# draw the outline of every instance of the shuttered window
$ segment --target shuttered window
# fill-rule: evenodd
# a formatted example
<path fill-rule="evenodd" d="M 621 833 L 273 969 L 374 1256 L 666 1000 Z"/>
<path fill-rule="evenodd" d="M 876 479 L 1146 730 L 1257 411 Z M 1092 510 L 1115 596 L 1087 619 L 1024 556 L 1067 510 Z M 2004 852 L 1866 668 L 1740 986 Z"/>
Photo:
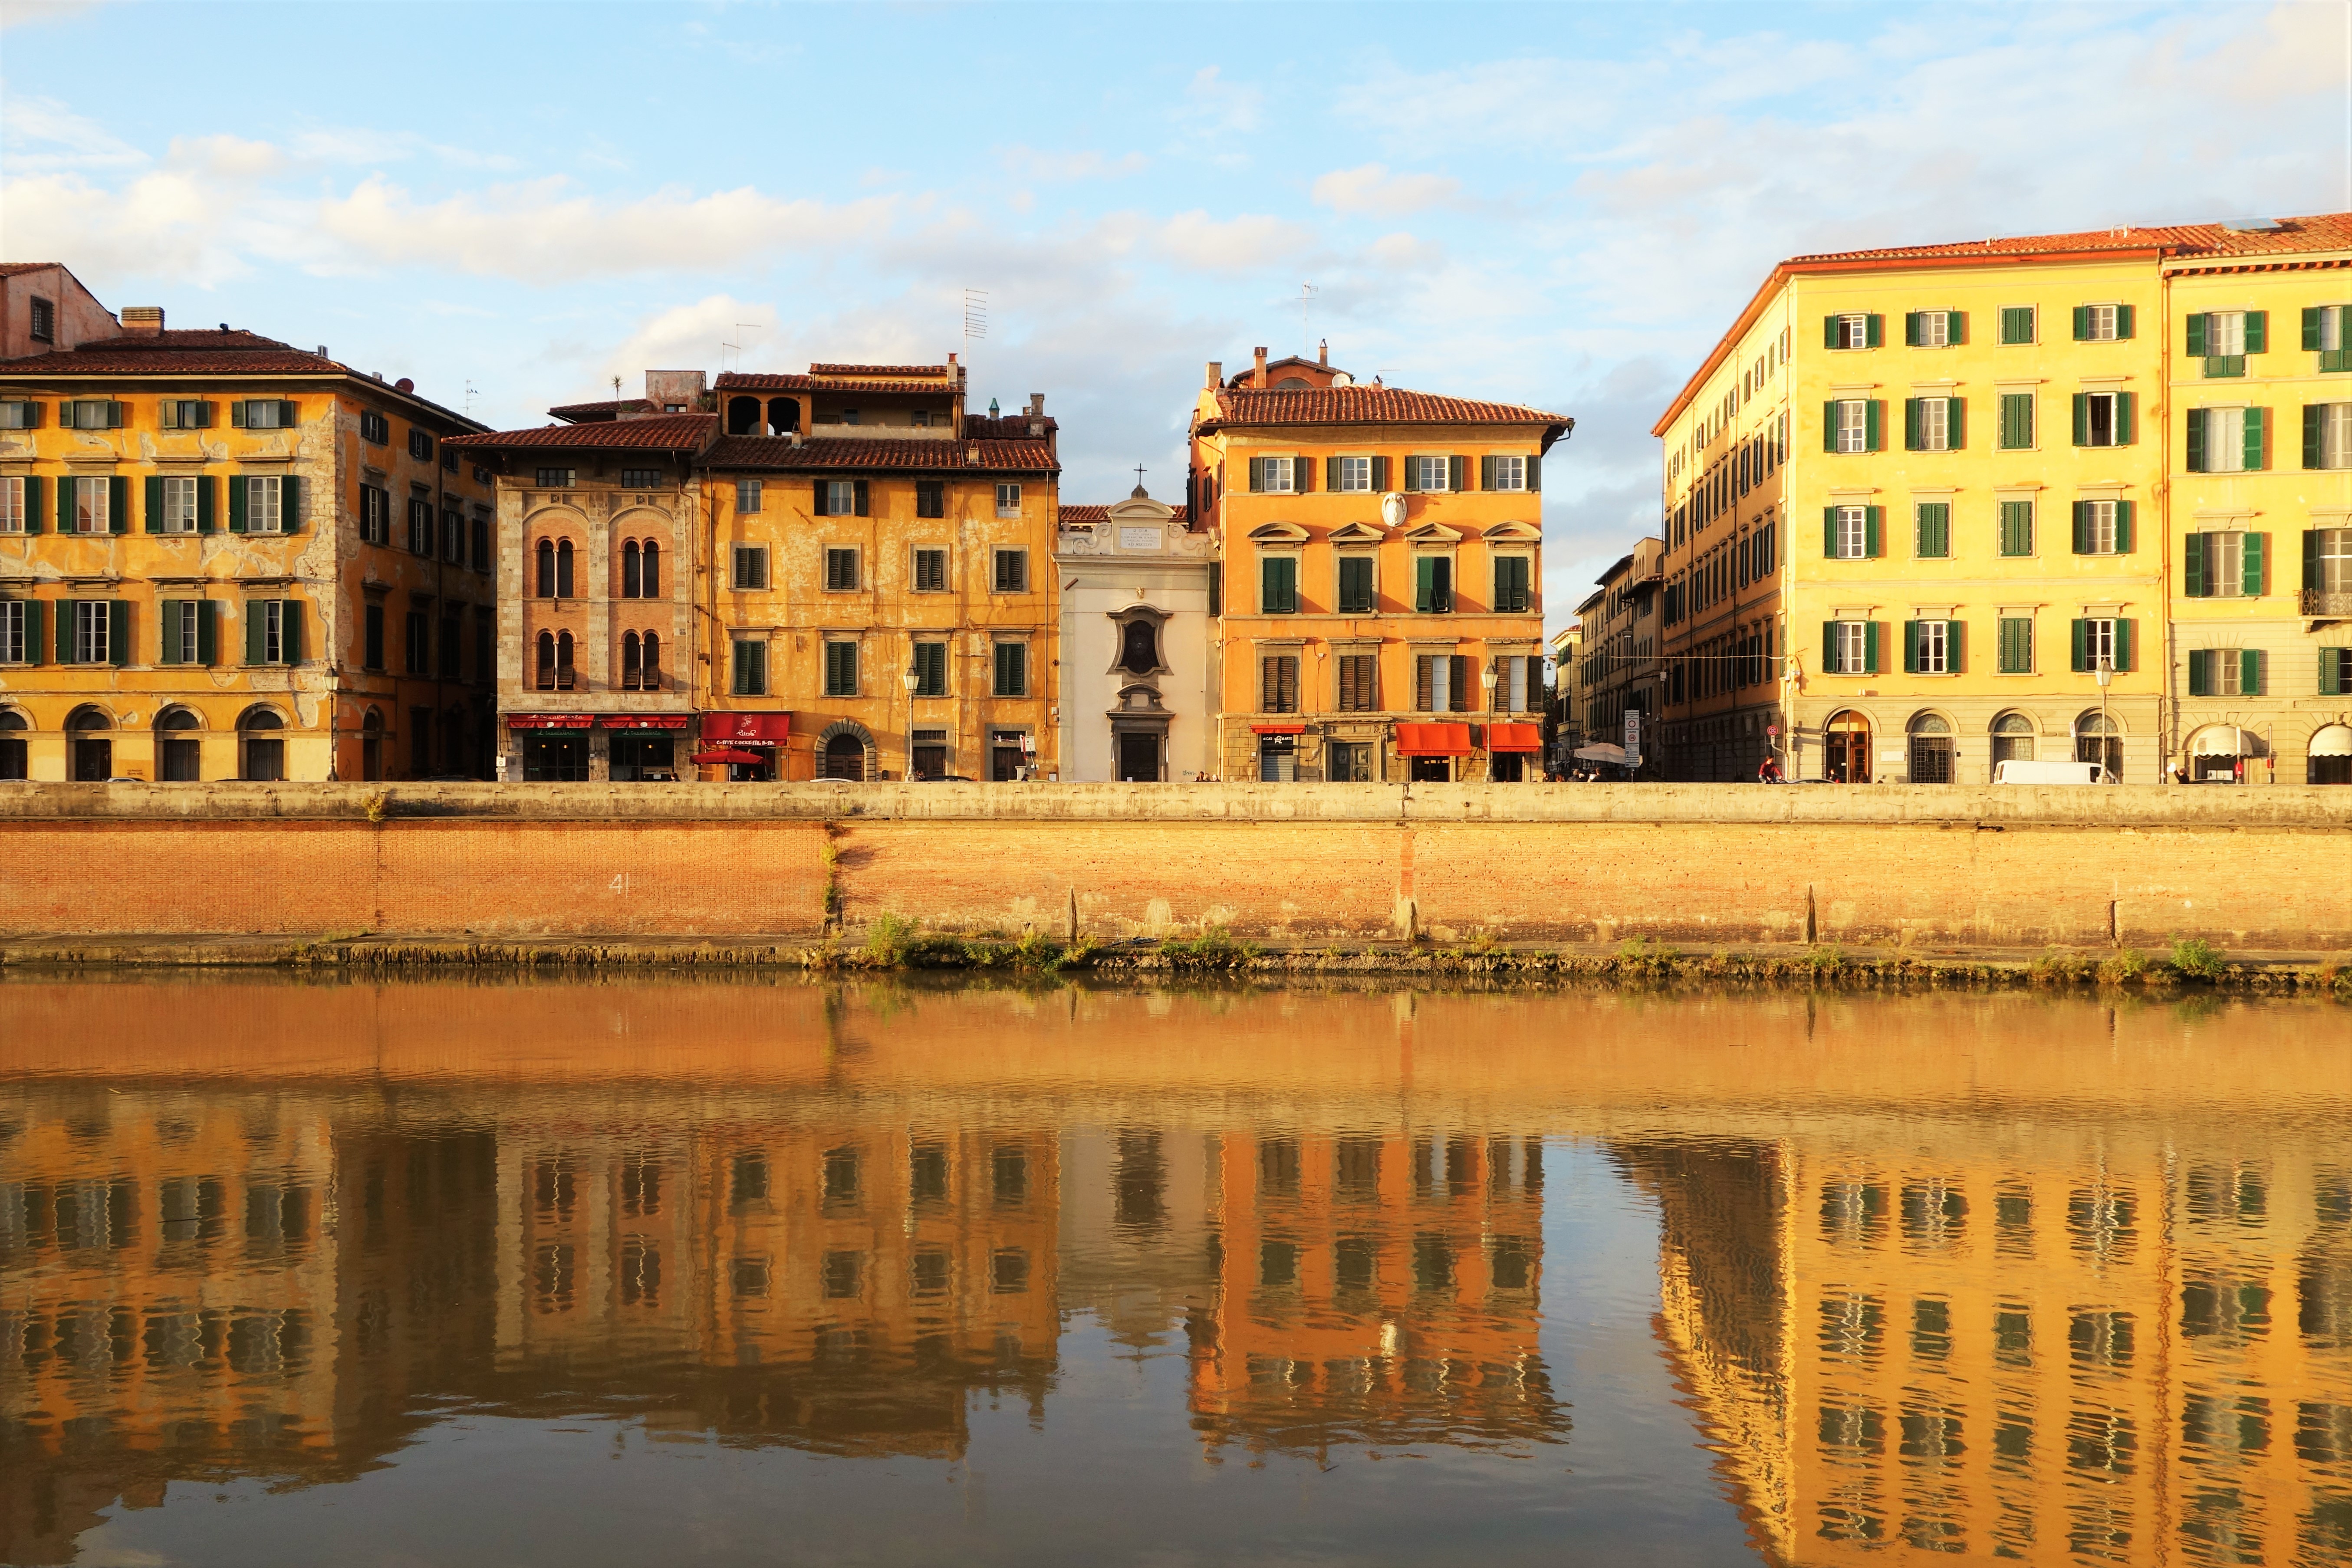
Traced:
<path fill-rule="evenodd" d="M 1293 614 L 1297 612 L 1297 557 L 1285 554 L 1261 556 L 1261 614 Z"/>
<path fill-rule="evenodd" d="M 768 644 L 761 638 L 734 639 L 731 643 L 730 673 L 730 689 L 733 695 L 764 695 L 768 689 Z M 835 645 L 828 645 L 828 674 L 830 674 L 830 647 Z M 853 679 L 854 676 L 854 647 L 853 644 Z"/>
<path fill-rule="evenodd" d="M 2036 342 L 2037 312 L 2033 306 L 2000 308 L 2000 341 L 2003 345 L 2024 345 Z"/>
<path fill-rule="evenodd" d="M 1416 680 L 1415 709 L 1423 711 L 1470 711 L 1471 660 L 1466 655 L 1422 655 L 1416 657 Z"/>
<path fill-rule="evenodd" d="M 1916 503 L 1915 529 L 1915 555 L 1922 559 L 1940 559 L 1950 555 L 1949 504 L 1942 502 Z"/>
<path fill-rule="evenodd" d="M 1339 558 L 1338 566 L 1339 611 L 1343 614 L 1370 614 L 1375 611 L 1375 559 L 1369 555 L 1343 555 Z"/>
<path fill-rule="evenodd" d="M 854 697 L 859 694 L 859 647 L 855 641 L 836 640 L 824 643 L 824 695 L 831 697 Z"/>
<path fill-rule="evenodd" d="M 41 638 L 40 614 L 43 607 L 38 602 L 22 599 L 0 599 L 0 665 L 24 665 L 38 661 Z"/>
<path fill-rule="evenodd" d="M 998 549 L 993 552 L 993 591 L 1000 594 L 1025 593 L 1028 589 L 1027 551 L 1020 549 Z"/>
<path fill-rule="evenodd" d="M 824 585 L 827 592 L 853 592 L 860 586 L 858 551 L 854 547 L 828 547 L 824 552 Z"/>
<path fill-rule="evenodd" d="M 916 592 L 944 592 L 947 587 L 947 552 L 943 549 L 919 549 L 913 552 L 913 587 Z"/>
<path fill-rule="evenodd" d="M 1374 654 L 1341 654 L 1337 660 L 1337 707 L 1342 712 L 1374 711 L 1379 710 L 1377 668 L 1379 660 Z"/>
<path fill-rule="evenodd" d="M 1291 713 L 1298 710 L 1298 658 L 1294 655 L 1279 655 L 1262 658 L 1261 711 L 1270 713 Z"/>
<path fill-rule="evenodd" d="M 2003 616 L 1998 622 L 1998 668 L 2001 674 L 2033 674 L 2033 621 L 2031 617 Z"/>
<path fill-rule="evenodd" d="M 1494 559 L 1495 584 L 1493 609 L 1497 613 L 1517 614 L 1528 613 L 1530 605 L 1530 559 L 1522 555 L 1500 555 Z"/>
<path fill-rule="evenodd" d="M 1418 613 L 1446 614 L 1453 611 L 1451 575 L 1453 562 L 1449 555 L 1422 555 L 1414 558 L 1415 576 L 1415 608 Z"/>
<path fill-rule="evenodd" d="M 924 698 L 939 698 L 948 696 L 948 644 L 938 641 L 922 641 L 914 643 L 912 652 L 913 665 L 917 678 L 915 696 Z"/>
<path fill-rule="evenodd" d="M 2305 405 L 2302 410 L 2302 466 L 2306 469 L 2339 470 L 2352 468 L 2352 403 Z"/>
<path fill-rule="evenodd" d="M 2267 538 L 2266 534 L 2233 531 L 2188 534 L 2184 540 L 2183 594 L 2189 597 L 2219 597 L 2262 596 L 2267 590 Z"/>
<path fill-rule="evenodd" d="M 1000 642 L 994 645 L 994 695 L 998 697 L 1023 697 L 1027 695 L 1027 644 L 1020 642 Z"/>
<path fill-rule="evenodd" d="M 2035 402 L 2033 394 L 2029 393 L 2004 393 L 2000 395 L 1999 445 L 2003 450 L 2027 450 L 2035 446 Z"/>

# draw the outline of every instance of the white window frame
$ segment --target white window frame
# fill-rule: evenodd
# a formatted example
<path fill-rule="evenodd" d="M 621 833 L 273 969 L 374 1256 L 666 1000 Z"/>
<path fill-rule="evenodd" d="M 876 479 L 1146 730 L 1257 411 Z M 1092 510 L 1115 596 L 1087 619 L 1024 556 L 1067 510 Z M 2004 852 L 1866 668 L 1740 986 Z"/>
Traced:
<path fill-rule="evenodd" d="M 1343 493 L 1368 494 L 1372 490 L 1372 459 L 1370 456 L 1355 457 L 1341 456 L 1337 460 L 1338 479 L 1337 490 Z"/>
<path fill-rule="evenodd" d="M 824 508 L 821 515 L 833 516 L 847 516 L 855 514 L 856 481 L 848 479 L 825 480 L 825 498 Z"/>
<path fill-rule="evenodd" d="M 2091 500 L 2084 503 L 2086 508 L 2084 539 L 2086 555 L 2114 555 L 2117 549 L 2118 503 L 2113 500 Z"/>
<path fill-rule="evenodd" d="M 69 600 L 72 608 L 74 663 L 84 665 L 104 665 L 110 662 L 110 605 L 101 600 Z"/>
<path fill-rule="evenodd" d="M 1527 458 L 1519 455 L 1504 456 L 1498 455 L 1492 458 L 1495 482 L 1492 488 L 1497 491 L 1524 491 L 1526 488 Z"/>
<path fill-rule="evenodd" d="M 1917 639 L 1914 648 L 1917 673 L 1939 675 L 1949 673 L 1948 622 L 1941 619 L 1925 619 L 1915 623 L 1917 629 Z"/>
<path fill-rule="evenodd" d="M 2085 448 L 2113 448 L 2121 445 L 2116 438 L 2118 431 L 2118 417 L 2123 394 L 2112 391 L 2097 391 L 2084 394 L 2087 399 L 2084 423 Z M 2104 399 L 2109 411 L 2106 424 L 2107 440 L 2096 440 L 2098 423 L 2095 413 Z"/>
<path fill-rule="evenodd" d="M 2335 403 L 2322 405 L 2320 465 L 2323 469 L 2338 470 L 2352 468 L 2352 403 Z"/>
<path fill-rule="evenodd" d="M 1868 622 L 1842 620 L 1834 623 L 1837 629 L 1837 661 L 1834 674 L 1866 674 Z"/>
<path fill-rule="evenodd" d="M 1949 417 L 1952 400 L 1948 396 L 1931 396 L 1918 399 L 1921 450 L 1937 452 L 1949 450 Z"/>
<path fill-rule="evenodd" d="M 1404 460 L 1416 466 L 1413 476 L 1416 490 L 1427 493 L 1448 493 L 1451 489 L 1451 467 L 1448 456 L 1412 456 Z"/>
<path fill-rule="evenodd" d="M 1843 312 L 1838 315 L 1838 351 L 1860 350 L 1868 348 L 1868 312 Z"/>
<path fill-rule="evenodd" d="M 2086 305 L 2084 342 L 2118 342 L 2119 305 L 2116 303 Z"/>
<path fill-rule="evenodd" d="M 1838 519 L 1837 553 L 1835 560 L 1860 560 L 1867 558 L 1867 507 L 1859 505 L 1842 505 L 1837 508 Z"/>
<path fill-rule="evenodd" d="M 2244 597 L 2243 548 L 2246 533 L 2242 529 L 2207 532 L 2205 536 L 2205 577 L 2209 597 Z"/>
<path fill-rule="evenodd" d="M 197 488 L 200 480 L 193 477 L 165 476 L 160 481 L 163 501 L 161 532 L 167 534 L 191 534 L 197 531 Z"/>
<path fill-rule="evenodd" d="M 762 492 L 762 481 L 758 479 L 740 479 L 735 482 L 735 510 L 738 514 L 758 513 L 761 510 Z"/>
<path fill-rule="evenodd" d="M 72 485 L 75 502 L 75 533 L 81 535 L 101 535 L 110 532 L 110 483 L 108 478 L 74 477 L 62 481 Z"/>
<path fill-rule="evenodd" d="M 198 662 L 200 644 L 200 618 L 204 613 L 199 607 L 204 601 L 181 601 L 182 608 L 175 626 L 179 644 L 175 662 L 185 665 L 193 665 Z"/>
<path fill-rule="evenodd" d="M 2095 671 L 2104 664 L 2113 669 L 2116 651 L 2116 620 L 2112 617 L 2086 617 L 2084 621 L 2084 650 L 2086 662 L 2090 669 Z"/>
<path fill-rule="evenodd" d="M 2215 473 L 2244 472 L 2244 424 L 2246 408 L 2239 406 L 2221 406 L 2203 409 L 2205 471 Z"/>
<path fill-rule="evenodd" d="M 246 511 L 246 531 L 249 534 L 278 534 L 284 532 L 282 505 L 284 489 L 282 479 L 271 477 L 256 478 L 247 477 L 237 480 L 247 485 Z"/>
<path fill-rule="evenodd" d="M 1018 483 L 1001 482 L 996 485 L 995 515 L 1000 518 L 1019 518 L 1022 514 L 1022 486 Z"/>
<path fill-rule="evenodd" d="M 0 665 L 20 665 L 27 662 L 26 611 L 23 599 L 0 600 Z"/>
<path fill-rule="evenodd" d="M 1843 454 L 1864 454 L 1867 450 L 1867 399 L 1842 399 L 1837 401 L 1838 416 L 1838 453 Z"/>
<path fill-rule="evenodd" d="M 26 530 L 26 515 L 24 478 L 19 477 L 0 478 L 0 534 L 22 534 Z"/>
<path fill-rule="evenodd" d="M 2352 593 L 2352 526 L 2338 527 L 2315 531 L 2321 535 L 2318 546 L 2319 590 L 2327 593 Z"/>
<path fill-rule="evenodd" d="M 2339 351 L 2347 346 L 2345 329 L 2347 307 L 2338 305 L 2319 308 L 2319 350 L 2324 353 Z"/>
<path fill-rule="evenodd" d="M 1941 348 L 1949 346 L 1949 329 L 1950 312 L 1944 310 L 1932 310 L 1918 312 L 1920 347 Z"/>
<path fill-rule="evenodd" d="M 0 399 L 0 429 L 28 429 L 37 427 L 39 404 L 25 399 Z"/>
<path fill-rule="evenodd" d="M 110 399 L 77 399 L 61 404 L 61 427 L 79 429 L 105 429 L 113 427 L 109 422 Z"/>
<path fill-rule="evenodd" d="M 2214 695 L 2231 697 L 2260 694 L 2243 690 L 2244 661 L 2242 648 L 2210 649 L 2221 657 L 2212 661 L 2217 667 Z"/>
<path fill-rule="evenodd" d="M 2205 353 L 2208 358 L 2239 358 L 2244 354 L 2246 311 L 2207 312 Z"/>
<path fill-rule="evenodd" d="M 1297 459 L 1293 457 L 1263 457 L 1258 459 L 1262 492 L 1276 494 L 1296 493 L 1296 464 Z"/>
<path fill-rule="evenodd" d="M 280 399 L 252 399 L 245 401 L 244 427 L 250 429 L 276 429 L 283 427 L 279 423 Z"/>
<path fill-rule="evenodd" d="M 740 543 L 732 545 L 730 583 L 732 592 L 764 592 L 768 590 L 770 581 L 767 546 Z M 756 565 L 756 572 L 747 574 L 746 565 Z M 756 582 L 746 579 L 756 576 Z"/>

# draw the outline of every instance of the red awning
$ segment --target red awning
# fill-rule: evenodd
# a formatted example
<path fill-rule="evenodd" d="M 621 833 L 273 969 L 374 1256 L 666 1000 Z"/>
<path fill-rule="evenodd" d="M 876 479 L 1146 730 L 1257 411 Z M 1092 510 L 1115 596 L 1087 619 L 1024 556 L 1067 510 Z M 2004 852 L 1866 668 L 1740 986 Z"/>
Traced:
<path fill-rule="evenodd" d="M 688 728 L 688 721 L 686 715 L 606 715 L 598 720 L 600 727 L 610 730 L 646 729 L 651 730 L 683 730 Z"/>
<path fill-rule="evenodd" d="M 1498 722 L 1488 725 L 1487 748 L 1490 752 L 1539 752 L 1542 749 L 1540 726 L 1533 723 L 1515 722 Z"/>
<path fill-rule="evenodd" d="M 502 721 L 511 730 L 583 729 L 593 728 L 595 723 L 595 716 L 584 714 L 541 715 L 509 714 Z"/>
<path fill-rule="evenodd" d="M 1474 754 L 1469 725 L 1451 723 L 1398 723 L 1396 751 L 1402 756 L 1466 756 Z"/>
<path fill-rule="evenodd" d="M 771 758 L 761 754 L 737 749 L 696 752 L 691 758 L 692 763 L 698 765 L 716 765 L 735 764 L 758 765 L 770 762 Z"/>
<path fill-rule="evenodd" d="M 702 714 L 701 738 L 707 741 L 726 741 L 782 742 L 789 738 L 791 715 L 788 711 L 712 711 Z"/>
<path fill-rule="evenodd" d="M 1306 727 L 1303 722 L 1263 722 L 1250 724 L 1251 732 L 1261 734 L 1303 734 Z"/>

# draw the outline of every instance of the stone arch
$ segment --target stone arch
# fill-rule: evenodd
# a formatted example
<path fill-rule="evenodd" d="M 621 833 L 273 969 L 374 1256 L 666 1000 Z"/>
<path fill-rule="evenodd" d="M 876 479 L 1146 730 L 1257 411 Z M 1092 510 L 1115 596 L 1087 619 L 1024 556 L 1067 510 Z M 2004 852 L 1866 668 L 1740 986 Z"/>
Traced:
<path fill-rule="evenodd" d="M 2039 724 L 2031 714 L 2020 710 L 2008 710 L 1997 715 L 1990 726 L 1992 763 L 1996 769 L 2003 761 L 2030 762 L 2037 760 L 2039 746 Z"/>
<path fill-rule="evenodd" d="M 816 735 L 814 744 L 819 778 L 868 780 L 875 776 L 877 751 L 872 732 L 861 723 L 846 719 L 836 721 Z M 856 771 L 853 773 L 846 771 L 854 762 Z"/>
<path fill-rule="evenodd" d="M 158 731 L 185 731 L 201 730 L 205 727 L 201 715 L 185 705 L 171 704 L 158 710 L 152 727 Z"/>
<path fill-rule="evenodd" d="M 67 719 L 64 728 L 69 732 L 90 732 L 110 731 L 115 727 L 114 720 L 105 708 L 97 703 L 85 703 L 74 709 Z"/>
<path fill-rule="evenodd" d="M 727 433 L 731 436 L 749 436 L 761 434 L 761 399 L 751 395 L 735 395 L 729 399 L 727 405 Z"/>
<path fill-rule="evenodd" d="M 288 727 L 286 717 L 272 705 L 266 703 L 257 703 L 247 707 L 238 716 L 236 728 L 241 732 L 250 731 L 278 731 Z"/>

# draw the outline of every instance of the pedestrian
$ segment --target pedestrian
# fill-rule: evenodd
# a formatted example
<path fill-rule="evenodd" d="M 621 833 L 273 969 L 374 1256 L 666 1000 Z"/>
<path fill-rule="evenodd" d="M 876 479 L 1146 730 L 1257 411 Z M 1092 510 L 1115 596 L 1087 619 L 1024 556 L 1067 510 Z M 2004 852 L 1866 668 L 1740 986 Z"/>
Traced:
<path fill-rule="evenodd" d="M 1758 781 L 1763 784 L 1781 784 L 1783 780 L 1776 757 L 1768 752 L 1759 769 Z"/>

